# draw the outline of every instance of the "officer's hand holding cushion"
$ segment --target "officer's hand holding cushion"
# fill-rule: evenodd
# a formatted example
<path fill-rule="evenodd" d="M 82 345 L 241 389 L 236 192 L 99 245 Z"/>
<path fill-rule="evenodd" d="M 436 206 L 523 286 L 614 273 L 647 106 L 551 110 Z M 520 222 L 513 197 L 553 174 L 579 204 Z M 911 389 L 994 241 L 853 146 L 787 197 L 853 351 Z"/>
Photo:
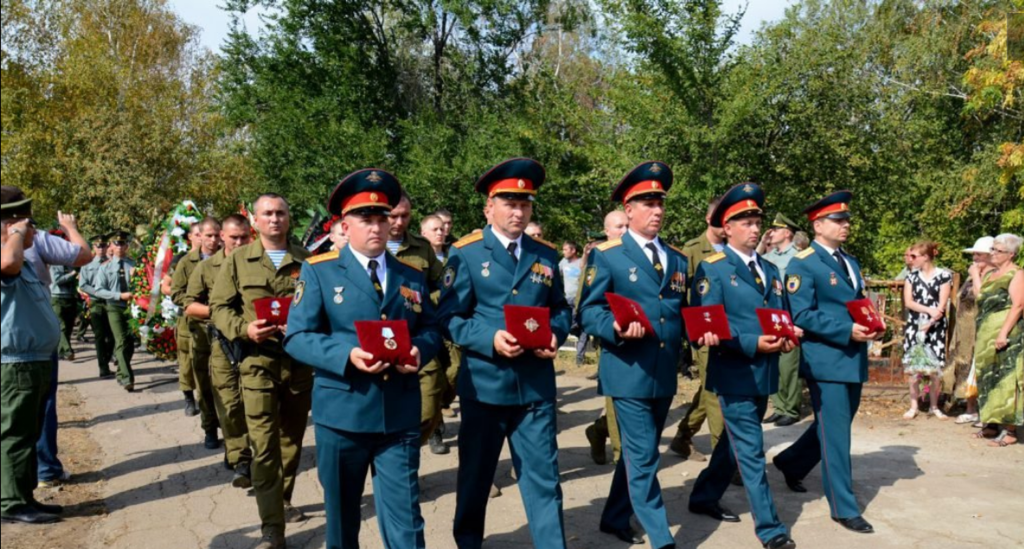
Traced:
<path fill-rule="evenodd" d="M 546 349 L 535 349 L 534 352 L 535 356 L 542 359 L 555 359 L 557 356 L 557 337 L 553 335 L 552 338 L 550 347 Z"/>
<path fill-rule="evenodd" d="M 515 358 L 523 354 L 523 349 L 519 346 L 515 337 L 505 330 L 499 330 L 495 333 L 494 340 L 494 345 L 495 351 L 499 354 L 508 358 Z"/>
<path fill-rule="evenodd" d="M 785 338 L 780 338 L 776 336 L 763 335 L 758 337 L 757 348 L 757 352 L 764 354 L 772 354 L 782 352 L 785 344 L 789 341 Z"/>
<path fill-rule="evenodd" d="M 720 345 L 721 341 L 718 335 L 713 332 L 707 332 L 697 342 L 698 346 L 703 347 L 715 347 Z"/>
<path fill-rule="evenodd" d="M 380 373 L 388 367 L 388 365 L 380 361 L 370 364 L 375 360 L 373 355 L 359 348 L 355 348 L 350 352 L 349 361 L 359 370 L 371 374 L 376 374 Z"/>
<path fill-rule="evenodd" d="M 421 363 L 421 355 L 419 349 L 413 345 L 410 355 L 415 359 L 415 365 L 396 364 L 395 367 L 397 372 L 401 374 L 413 374 L 418 373 Z"/>
<path fill-rule="evenodd" d="M 639 322 L 631 322 L 626 331 L 623 331 L 618 323 L 614 321 L 613 328 L 620 339 L 629 340 L 643 339 L 647 333 Z"/>
<path fill-rule="evenodd" d="M 257 343 L 262 343 L 274 335 L 278 330 L 277 326 L 264 327 L 266 320 L 256 320 L 248 324 L 247 331 L 247 336 L 250 341 Z"/>
<path fill-rule="evenodd" d="M 868 328 L 860 324 L 854 323 L 852 329 L 851 336 L 851 340 L 860 343 L 870 342 L 882 336 L 882 332 L 873 333 L 868 331 Z"/>

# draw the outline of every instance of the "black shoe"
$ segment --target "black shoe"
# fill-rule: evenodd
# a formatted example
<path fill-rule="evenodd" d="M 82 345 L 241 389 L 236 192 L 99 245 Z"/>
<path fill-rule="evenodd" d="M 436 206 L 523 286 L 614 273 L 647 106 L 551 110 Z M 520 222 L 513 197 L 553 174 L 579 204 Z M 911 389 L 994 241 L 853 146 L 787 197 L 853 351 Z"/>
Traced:
<path fill-rule="evenodd" d="M 778 413 L 773 413 L 772 415 L 762 421 L 763 424 L 772 424 L 776 422 L 783 417 L 785 417 Z"/>
<path fill-rule="evenodd" d="M 597 433 L 597 429 L 595 425 L 591 424 L 585 430 L 586 437 L 590 445 L 590 455 L 595 464 L 600 465 L 605 465 L 607 461 L 606 447 L 604 438 Z"/>
<path fill-rule="evenodd" d="M 796 549 L 796 543 L 788 536 L 784 534 L 780 534 L 762 545 L 766 549 Z"/>
<path fill-rule="evenodd" d="M 446 455 L 450 453 L 450 448 L 447 443 L 444 442 L 440 431 L 435 431 L 430 437 L 428 442 L 431 453 L 437 455 Z"/>
<path fill-rule="evenodd" d="M 284 502 L 285 523 L 292 524 L 305 522 L 309 519 L 301 510 L 295 507 L 289 502 Z"/>
<path fill-rule="evenodd" d="M 130 382 L 122 384 L 122 386 L 128 393 L 132 393 L 135 391 L 135 387 L 134 382 Z"/>
<path fill-rule="evenodd" d="M 716 503 L 709 504 L 690 504 L 688 508 L 690 513 L 704 515 L 723 522 L 737 523 L 740 522 L 740 518 L 736 514 Z"/>
<path fill-rule="evenodd" d="M 59 515 L 63 514 L 64 510 L 63 506 L 57 505 L 51 505 L 45 504 L 38 502 L 33 502 L 32 505 L 35 509 L 43 513 L 54 515 Z"/>
<path fill-rule="evenodd" d="M 18 507 L 7 513 L 0 515 L 0 522 L 8 524 L 12 524 L 16 523 L 37 525 L 54 523 L 60 521 L 60 517 L 54 514 L 46 513 L 35 508 L 34 507 Z"/>
<path fill-rule="evenodd" d="M 792 491 L 796 493 L 806 493 L 807 489 L 802 485 L 802 479 L 788 474 L 777 462 L 778 456 L 776 456 L 772 461 L 773 465 L 783 474 L 787 487 Z"/>
<path fill-rule="evenodd" d="M 741 487 L 745 486 L 741 475 L 739 471 L 736 471 L 730 481 L 733 486 Z"/>
<path fill-rule="evenodd" d="M 776 422 L 775 420 L 775 425 L 779 427 L 785 427 L 793 425 L 799 422 L 799 418 L 793 417 L 794 416 L 782 415 Z"/>
<path fill-rule="evenodd" d="M 246 490 L 250 489 L 252 487 L 250 462 L 240 462 L 235 468 L 231 485 L 235 488 Z"/>
<path fill-rule="evenodd" d="M 873 526 L 860 516 L 844 519 L 833 518 L 833 520 L 852 532 L 867 534 L 874 533 Z"/>
<path fill-rule="evenodd" d="M 197 417 L 200 413 L 196 401 L 194 397 L 190 392 L 185 392 L 185 402 L 186 404 L 184 413 L 188 417 Z"/>
<path fill-rule="evenodd" d="M 204 443 L 204 447 L 208 450 L 216 450 L 220 449 L 220 441 L 217 430 L 214 429 L 205 433 Z"/>
<path fill-rule="evenodd" d="M 693 445 L 692 439 L 688 432 L 678 431 L 677 432 L 670 444 L 669 449 L 674 453 L 680 457 L 687 460 L 700 462 L 707 461 L 707 457 L 696 449 Z"/>
<path fill-rule="evenodd" d="M 100 372 L 99 377 L 101 379 L 109 379 L 114 377 L 115 375 L 114 373 L 110 371 L 105 371 L 107 372 Z"/>
<path fill-rule="evenodd" d="M 643 538 L 631 528 L 621 529 L 615 529 L 603 523 L 599 527 L 600 532 L 611 535 L 628 544 L 636 545 L 640 545 L 644 543 Z"/>

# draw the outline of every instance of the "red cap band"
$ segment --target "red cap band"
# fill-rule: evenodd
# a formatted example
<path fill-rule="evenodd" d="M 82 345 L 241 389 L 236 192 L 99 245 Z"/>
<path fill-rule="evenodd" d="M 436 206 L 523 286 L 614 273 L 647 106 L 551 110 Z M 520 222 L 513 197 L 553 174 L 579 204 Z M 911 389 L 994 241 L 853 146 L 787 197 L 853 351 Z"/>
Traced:
<path fill-rule="evenodd" d="M 763 213 L 756 201 L 749 199 L 745 199 L 738 202 L 726 210 L 722 218 L 722 223 L 726 222 L 740 214 L 752 211 L 756 211 L 759 213 Z"/>
<path fill-rule="evenodd" d="M 623 204 L 627 203 L 635 196 L 646 194 L 667 194 L 661 182 L 656 180 L 645 180 L 633 185 L 625 194 L 623 200 Z"/>
<path fill-rule="evenodd" d="M 814 221 L 818 219 L 834 213 L 849 212 L 849 204 L 842 202 L 838 203 L 832 204 L 820 209 L 812 211 L 808 215 L 809 221 Z"/>
<path fill-rule="evenodd" d="M 341 205 L 341 216 L 355 209 L 367 207 L 371 207 L 382 208 L 390 211 L 392 207 L 387 200 L 387 195 L 382 192 L 361 192 L 353 195 L 344 200 Z"/>
<path fill-rule="evenodd" d="M 498 194 L 503 194 L 507 193 L 537 195 L 532 181 L 528 179 L 518 178 L 511 178 L 509 179 L 499 180 L 491 185 L 488 196 L 493 197 Z"/>

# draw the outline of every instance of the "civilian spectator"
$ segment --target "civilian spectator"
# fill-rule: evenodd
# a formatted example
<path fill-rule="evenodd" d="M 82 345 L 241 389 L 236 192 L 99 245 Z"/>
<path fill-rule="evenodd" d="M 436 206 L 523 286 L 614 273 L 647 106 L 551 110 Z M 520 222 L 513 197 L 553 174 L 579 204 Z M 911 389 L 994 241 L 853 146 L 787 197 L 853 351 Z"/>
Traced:
<path fill-rule="evenodd" d="M 524 232 L 530 237 L 535 239 L 539 239 L 543 240 L 544 238 L 543 226 L 539 223 L 535 222 L 530 222 L 527 226 Z"/>
<path fill-rule="evenodd" d="M 1022 240 L 1018 235 L 1004 234 L 996 237 L 992 247 L 991 260 L 994 268 L 985 275 L 981 275 L 981 268 L 975 265 L 970 268 L 971 279 L 977 293 L 978 318 L 975 360 L 979 396 L 980 420 L 986 426 L 974 436 L 980 438 L 994 438 L 989 444 L 994 447 L 1004 447 L 1018 443 L 1016 426 L 1024 423 L 1024 396 L 1021 391 L 1024 384 L 1024 321 L 1021 316 L 1024 309 L 1024 272 L 1014 264 L 1020 250 Z"/>
<path fill-rule="evenodd" d="M 956 424 L 973 424 L 979 421 L 977 403 L 977 389 L 974 360 L 977 312 L 977 293 L 969 276 L 959 292 L 955 327 L 950 346 L 950 361 L 949 366 L 953 368 L 955 376 L 953 397 L 966 399 L 967 411 L 956 419 Z M 977 240 L 973 246 L 962 251 L 973 256 L 972 268 L 976 264 L 982 278 L 992 269 L 991 254 L 994 237 L 986 236 Z"/>
<path fill-rule="evenodd" d="M 348 239 L 343 227 L 340 216 L 339 218 L 335 219 L 331 226 L 329 239 L 331 243 L 330 251 L 338 251 L 344 248 L 348 244 Z"/>
<path fill-rule="evenodd" d="M 936 267 L 934 263 L 939 246 L 931 241 L 922 241 L 909 248 L 910 272 L 904 285 L 904 304 L 908 313 L 908 320 L 904 327 L 903 358 L 904 369 L 909 378 L 911 407 L 903 418 L 912 420 L 919 412 L 919 383 L 925 378 L 929 379 L 930 414 L 942 419 L 946 417 L 938 406 L 942 377 L 941 372 L 945 363 L 946 353 L 947 320 L 945 316 L 951 293 L 952 275 L 949 271 Z"/>
<path fill-rule="evenodd" d="M 445 263 L 447 255 L 446 239 L 447 235 L 444 228 L 444 223 L 442 219 L 435 215 L 427 215 L 421 222 L 421 236 L 429 242 L 439 262 Z"/>
<path fill-rule="evenodd" d="M 576 313 L 576 300 L 582 268 L 582 262 L 579 245 L 571 241 L 565 241 L 562 246 L 563 259 L 559 263 L 559 267 L 563 280 L 566 299 L 573 310 L 574 318 Z M 581 332 L 578 337 L 576 363 L 578 367 L 584 363 L 586 344 L 586 338 Z"/>

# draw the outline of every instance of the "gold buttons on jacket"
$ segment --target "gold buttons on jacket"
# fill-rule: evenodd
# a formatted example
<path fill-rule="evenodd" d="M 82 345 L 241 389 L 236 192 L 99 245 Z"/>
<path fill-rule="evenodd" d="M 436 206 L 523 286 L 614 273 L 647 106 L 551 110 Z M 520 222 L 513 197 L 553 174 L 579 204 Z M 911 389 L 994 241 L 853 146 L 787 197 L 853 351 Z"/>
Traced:
<path fill-rule="evenodd" d="M 386 314 L 382 314 L 381 316 L 381 320 L 387 320 L 388 318 Z"/>

